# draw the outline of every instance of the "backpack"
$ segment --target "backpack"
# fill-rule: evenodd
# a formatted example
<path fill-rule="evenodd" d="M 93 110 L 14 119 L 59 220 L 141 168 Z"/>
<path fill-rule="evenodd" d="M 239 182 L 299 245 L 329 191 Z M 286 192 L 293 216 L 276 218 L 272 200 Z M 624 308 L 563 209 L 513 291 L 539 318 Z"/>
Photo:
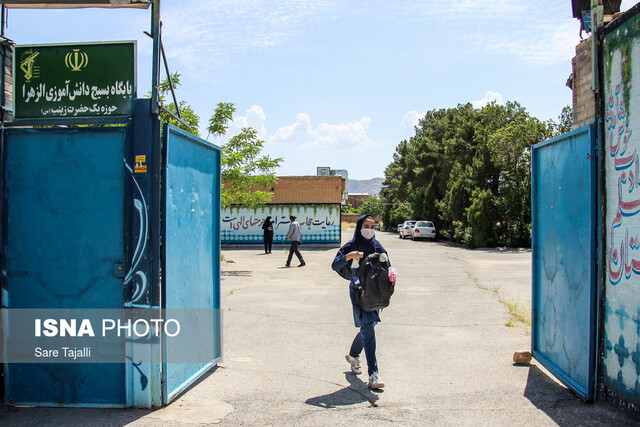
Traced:
<path fill-rule="evenodd" d="M 359 272 L 359 283 L 356 283 L 356 302 L 363 311 L 373 311 L 387 307 L 390 302 L 390 298 L 394 291 L 394 287 L 395 283 L 389 281 L 387 263 L 381 263 L 379 259 L 381 253 L 374 253 L 367 256 L 360 265 Z"/>

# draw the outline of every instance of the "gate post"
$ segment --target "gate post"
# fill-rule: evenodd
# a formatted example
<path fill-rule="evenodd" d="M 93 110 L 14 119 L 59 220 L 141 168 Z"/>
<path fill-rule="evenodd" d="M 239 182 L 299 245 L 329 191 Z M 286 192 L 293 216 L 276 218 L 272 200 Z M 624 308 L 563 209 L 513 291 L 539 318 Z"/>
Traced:
<path fill-rule="evenodd" d="M 125 160 L 128 178 L 133 184 L 127 200 L 125 213 L 128 217 L 126 235 L 127 247 L 127 262 L 124 286 L 125 308 L 131 309 L 138 308 L 157 310 L 160 314 L 160 264 L 159 247 L 160 219 L 159 215 L 160 197 L 160 138 L 159 134 L 160 122 L 159 117 L 150 115 L 150 99 L 137 99 L 134 105 L 134 109 L 131 151 L 127 155 Z M 146 341 L 138 342 L 134 340 L 127 343 L 127 400 L 128 406 L 149 408 L 162 406 L 161 364 L 160 341 L 151 343 Z M 150 361 L 142 363 L 141 359 Z"/>

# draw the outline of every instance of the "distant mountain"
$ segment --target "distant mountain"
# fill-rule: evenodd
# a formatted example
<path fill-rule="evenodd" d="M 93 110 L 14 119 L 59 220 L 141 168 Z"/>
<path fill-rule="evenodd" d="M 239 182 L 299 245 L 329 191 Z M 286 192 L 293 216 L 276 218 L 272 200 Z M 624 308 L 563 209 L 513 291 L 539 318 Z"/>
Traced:
<path fill-rule="evenodd" d="M 377 195 L 381 190 L 385 178 L 374 178 L 366 180 L 359 180 L 349 179 L 347 185 L 348 183 L 348 193 L 365 193 L 371 195 Z"/>

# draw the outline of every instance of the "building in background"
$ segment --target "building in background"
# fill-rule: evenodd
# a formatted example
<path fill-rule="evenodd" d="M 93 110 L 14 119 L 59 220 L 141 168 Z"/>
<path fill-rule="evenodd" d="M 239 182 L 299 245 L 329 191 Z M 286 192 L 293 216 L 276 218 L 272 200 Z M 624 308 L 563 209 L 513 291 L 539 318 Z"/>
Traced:
<path fill-rule="evenodd" d="M 289 215 L 295 215 L 301 227 L 303 243 L 324 243 L 332 245 L 339 245 L 341 241 L 341 205 L 345 192 L 346 180 L 339 175 L 319 176 L 281 176 L 272 188 L 273 194 L 270 204 L 254 209 L 237 205 L 223 210 L 221 214 L 221 243 L 263 243 L 262 225 L 267 216 L 271 216 L 274 226 L 274 242 L 282 242 L 286 236 L 290 224 Z"/>
<path fill-rule="evenodd" d="M 348 193 L 347 195 L 347 199 L 348 203 L 352 208 L 357 209 L 364 203 L 365 198 L 370 197 L 370 195 L 366 193 Z"/>

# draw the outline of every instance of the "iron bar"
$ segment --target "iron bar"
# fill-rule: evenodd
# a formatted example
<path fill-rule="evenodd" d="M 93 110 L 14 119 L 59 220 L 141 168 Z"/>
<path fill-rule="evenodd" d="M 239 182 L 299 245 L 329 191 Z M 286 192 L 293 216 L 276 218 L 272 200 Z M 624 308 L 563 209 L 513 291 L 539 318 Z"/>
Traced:
<path fill-rule="evenodd" d="M 178 116 L 181 120 L 181 113 L 180 115 L 179 105 L 177 101 L 177 98 L 175 94 L 174 87 L 166 56 L 163 46 L 162 38 L 160 34 L 160 51 L 164 64 L 168 80 L 172 95 L 173 100 L 176 110 Z M 147 31 L 143 32 L 150 37 L 152 37 Z"/>
<path fill-rule="evenodd" d="M 157 116 L 159 113 L 158 102 L 158 98 L 160 70 L 159 64 L 160 48 L 160 0 L 153 0 L 152 5 L 152 20 L 151 24 L 153 43 L 152 53 L 153 59 L 152 69 L 151 108 L 151 114 Z"/>
<path fill-rule="evenodd" d="M 159 105 L 159 107 L 160 109 L 168 114 L 177 121 L 185 126 L 189 127 L 191 126 L 182 119 L 178 117 L 172 112 L 165 107 L 161 105 Z"/>

